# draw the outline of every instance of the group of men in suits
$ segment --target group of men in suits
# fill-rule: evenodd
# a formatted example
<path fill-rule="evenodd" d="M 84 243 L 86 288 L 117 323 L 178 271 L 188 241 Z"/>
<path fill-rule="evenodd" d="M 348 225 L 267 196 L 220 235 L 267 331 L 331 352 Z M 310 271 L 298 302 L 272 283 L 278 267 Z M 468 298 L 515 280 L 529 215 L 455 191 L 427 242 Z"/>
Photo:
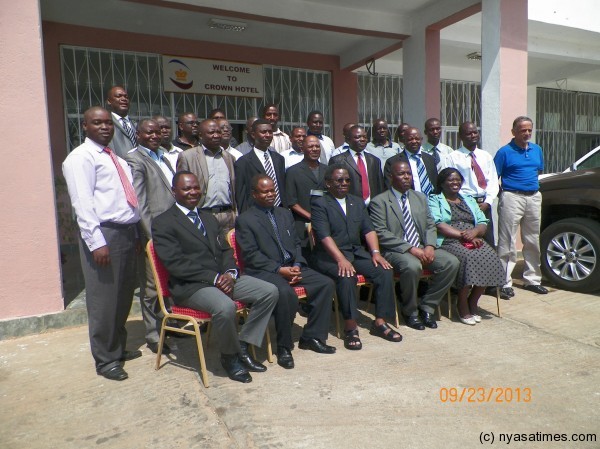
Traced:
<path fill-rule="evenodd" d="M 432 313 L 453 280 L 458 264 L 454 257 L 435 247 L 435 228 L 426 204 L 426 195 L 435 191 L 438 167 L 434 156 L 423 150 L 420 130 L 408 126 L 403 135 L 404 148 L 392 145 L 383 129 L 379 131 L 377 145 L 398 152 L 384 161 L 367 151 L 366 129 L 356 125 L 345 127 L 346 145 L 336 155 L 333 143 L 323 135 L 323 115 L 313 110 L 307 118 L 308 130 L 295 136 L 293 150 L 303 157 L 286 169 L 285 159 L 272 145 L 275 133 L 283 149 L 286 136 L 277 126 L 279 115 L 277 105 L 266 105 L 262 118 L 248 120 L 246 150 L 237 159 L 223 147 L 223 123 L 210 119 L 199 122 L 195 114 L 185 113 L 179 117 L 179 136 L 172 142 L 169 121 L 159 115 L 136 124 L 128 117 L 129 101 L 125 88 L 116 86 L 109 90 L 107 104 L 111 111 L 96 107 L 85 112 L 86 143 L 71 153 L 63 166 L 81 232 L 81 251 L 88 294 L 91 345 L 98 373 L 112 380 L 128 378 L 120 363 L 142 355 L 139 351 L 125 351 L 124 325 L 134 286 L 128 273 L 135 267 L 134 240 L 154 240 L 156 251 L 171 275 L 170 285 L 175 303 L 211 312 L 221 354 L 221 363 L 231 380 L 251 382 L 250 372 L 263 372 L 267 368 L 251 356 L 247 345 L 260 345 L 270 316 L 276 319 L 278 364 L 287 369 L 294 368 L 292 329 L 297 307 L 296 287 L 303 287 L 308 296 L 307 321 L 298 344 L 300 348 L 326 354 L 335 353 L 335 347 L 326 344 L 334 290 L 339 300 L 344 321 L 344 346 L 351 350 L 362 349 L 357 322 L 357 274 L 363 275 L 372 285 L 377 306 L 370 333 L 392 342 L 401 342 L 402 336 L 385 322 L 395 313 L 394 271 L 398 274 L 402 290 L 402 313 L 408 326 L 419 330 L 438 327 Z M 152 275 L 144 267 L 143 256 L 138 256 L 140 295 L 148 347 L 156 353 L 161 316 Z M 109 170 L 108 178 L 84 179 L 73 174 L 84 153 L 88 155 L 87 169 Z M 235 323 L 235 305 L 232 299 L 252 303 L 251 312 L 239 335 Z M 109 183 L 118 201 L 106 210 L 90 210 L 84 201 L 97 197 L 100 204 L 110 201 L 105 183 Z M 225 235 L 234 227 L 244 269 L 236 265 Z M 119 248 L 112 238 L 114 231 L 131 240 L 122 256 L 128 263 L 114 266 Z M 424 267 L 434 274 L 427 292 L 419 300 L 417 285 Z M 89 290 L 106 281 L 106 267 L 119 271 L 110 289 Z M 310 250 L 308 226 L 312 225 L 316 246 Z M 118 292 L 107 306 L 102 300 L 114 291 Z M 128 233 L 139 219 L 136 235 Z M 162 352 L 171 352 L 166 344 Z"/>

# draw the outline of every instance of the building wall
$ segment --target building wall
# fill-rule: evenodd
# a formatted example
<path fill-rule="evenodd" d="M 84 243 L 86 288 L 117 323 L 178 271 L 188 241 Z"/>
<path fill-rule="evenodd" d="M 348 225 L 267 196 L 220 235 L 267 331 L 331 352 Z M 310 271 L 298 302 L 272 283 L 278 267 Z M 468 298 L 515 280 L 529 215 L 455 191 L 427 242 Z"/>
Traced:
<path fill-rule="evenodd" d="M 2 16 L 10 18 L 10 25 L 0 26 L 0 68 L 1 90 L 0 113 L 7 125 L 9 146 L 5 148 L 3 162 L 0 166 L 0 177 L 2 188 L 2 231 L 0 235 L 0 305 L 0 319 L 45 314 L 62 310 L 62 297 L 52 168 L 49 141 L 48 114 L 46 102 L 40 16 L 38 2 L 9 2 L 2 5 Z"/>

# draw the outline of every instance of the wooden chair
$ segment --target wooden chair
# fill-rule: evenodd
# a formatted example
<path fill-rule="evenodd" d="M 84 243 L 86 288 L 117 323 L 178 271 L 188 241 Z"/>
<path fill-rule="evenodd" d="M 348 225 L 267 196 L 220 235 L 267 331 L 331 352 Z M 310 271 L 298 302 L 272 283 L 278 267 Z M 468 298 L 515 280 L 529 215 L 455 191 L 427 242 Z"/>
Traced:
<path fill-rule="evenodd" d="M 497 317 L 502 318 L 501 312 L 500 309 L 500 287 L 496 287 L 497 312 Z M 452 312 L 453 304 L 450 291 L 449 289 L 448 294 L 448 318 L 451 319 L 452 317 Z"/>
<path fill-rule="evenodd" d="M 169 276 L 168 272 L 156 254 L 152 240 L 150 240 L 146 246 L 146 250 L 153 274 L 159 303 L 163 316 L 157 354 L 155 369 L 159 370 L 166 331 L 176 332 L 178 333 L 195 336 L 201 370 L 201 378 L 204 385 L 208 389 L 209 385 L 204 354 L 200 327 L 205 323 L 210 323 L 212 317 L 210 313 L 190 308 L 174 305 L 172 306 L 170 311 L 166 308 L 165 298 L 171 297 L 168 285 Z M 248 310 L 243 302 L 235 301 L 238 316 L 247 316 Z M 271 350 L 270 339 L 268 332 L 266 333 L 267 343 L 267 352 L 268 360 L 272 363 L 273 358 Z M 191 325 L 194 329 L 187 329 L 184 327 L 176 327 L 168 324 L 169 320 L 174 320 L 178 322 L 183 322 L 184 326 Z"/>
<path fill-rule="evenodd" d="M 233 229 L 227 233 L 227 240 L 229 244 L 232 248 L 234 252 L 234 257 L 240 270 L 243 271 L 244 262 L 241 258 L 241 251 L 235 237 L 235 229 Z M 295 286 L 294 289 L 299 301 L 307 303 L 308 296 L 305 288 L 300 286 Z M 337 302 L 334 297 L 335 318 L 336 322 L 336 330 L 338 338 L 340 338 L 340 326 L 338 312 L 338 306 Z"/>

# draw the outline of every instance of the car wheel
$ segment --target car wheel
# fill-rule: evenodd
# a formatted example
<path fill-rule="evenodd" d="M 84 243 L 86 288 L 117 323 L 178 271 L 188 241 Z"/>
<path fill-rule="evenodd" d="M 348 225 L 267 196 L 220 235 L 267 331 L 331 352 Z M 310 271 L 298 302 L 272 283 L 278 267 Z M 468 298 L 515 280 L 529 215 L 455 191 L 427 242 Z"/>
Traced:
<path fill-rule="evenodd" d="M 541 266 L 544 276 L 559 288 L 580 292 L 590 292 L 600 289 L 600 224 L 590 219 L 582 218 L 564 219 L 550 225 L 542 232 L 540 240 L 541 246 Z"/>

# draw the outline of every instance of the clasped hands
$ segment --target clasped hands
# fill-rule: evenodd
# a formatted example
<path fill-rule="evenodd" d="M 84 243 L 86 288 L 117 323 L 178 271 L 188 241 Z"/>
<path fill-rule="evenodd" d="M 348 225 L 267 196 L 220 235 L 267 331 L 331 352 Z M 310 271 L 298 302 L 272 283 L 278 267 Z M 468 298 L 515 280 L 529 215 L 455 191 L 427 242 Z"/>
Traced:
<path fill-rule="evenodd" d="M 278 273 L 287 280 L 290 285 L 296 284 L 302 279 L 301 272 L 301 268 L 298 266 L 294 266 L 290 267 L 280 267 Z"/>
<path fill-rule="evenodd" d="M 482 246 L 483 244 L 483 240 L 479 237 L 477 236 L 477 232 L 475 228 L 471 229 L 467 230 L 461 231 L 461 237 L 460 237 L 463 242 L 470 242 L 477 248 Z"/>

